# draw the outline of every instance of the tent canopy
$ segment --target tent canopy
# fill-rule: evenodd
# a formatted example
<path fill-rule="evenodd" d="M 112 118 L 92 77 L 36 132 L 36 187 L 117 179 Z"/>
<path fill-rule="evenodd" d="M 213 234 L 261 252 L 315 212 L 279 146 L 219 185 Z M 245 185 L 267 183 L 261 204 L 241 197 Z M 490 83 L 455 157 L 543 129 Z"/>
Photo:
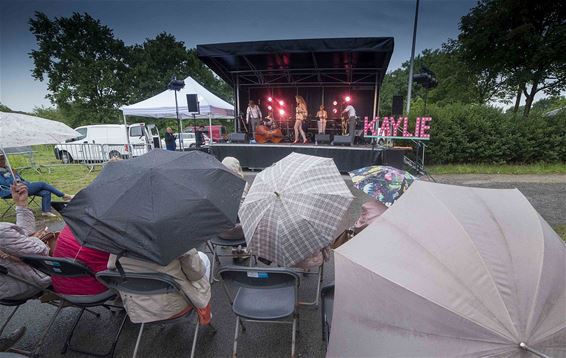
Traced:
<path fill-rule="evenodd" d="M 200 114 L 195 115 L 198 118 L 207 118 L 210 116 L 221 119 L 234 119 L 234 106 L 212 93 L 190 76 L 184 80 L 186 86 L 177 93 L 177 98 L 179 110 L 179 118 L 192 118 L 192 113 L 188 112 L 186 97 L 187 94 L 197 94 L 200 107 Z M 156 95 L 134 104 L 120 108 L 125 116 L 134 116 L 160 118 L 176 118 L 176 114 L 175 95 L 173 90 L 166 90 Z"/>
<path fill-rule="evenodd" d="M 261 85 L 272 86 L 290 84 L 316 84 L 320 85 L 352 83 L 363 84 L 368 83 L 372 84 L 382 79 L 387 69 L 393 50 L 395 40 L 391 37 L 379 38 L 338 38 L 261 41 L 197 45 L 197 56 L 225 81 L 234 86 L 238 77 L 238 85 Z"/>

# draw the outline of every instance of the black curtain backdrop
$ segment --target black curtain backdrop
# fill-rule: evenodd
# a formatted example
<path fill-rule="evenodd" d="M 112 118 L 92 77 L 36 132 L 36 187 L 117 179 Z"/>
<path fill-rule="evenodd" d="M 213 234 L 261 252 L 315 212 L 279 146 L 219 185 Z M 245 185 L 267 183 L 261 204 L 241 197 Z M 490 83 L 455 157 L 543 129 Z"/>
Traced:
<path fill-rule="evenodd" d="M 334 119 L 339 118 L 340 111 L 345 107 L 342 103 L 345 97 L 349 95 L 351 98 L 351 103 L 356 110 L 358 116 L 363 120 L 364 116 L 372 117 L 374 94 L 373 88 L 367 87 L 349 89 L 346 87 L 343 88 L 333 87 L 324 88 L 320 87 L 288 87 L 284 88 L 244 88 L 240 95 L 240 108 L 244 115 L 245 115 L 249 100 L 255 101 L 260 107 L 264 118 L 268 113 L 268 105 L 272 106 L 274 114 L 277 119 L 281 117 L 278 112 L 282 108 L 285 112 L 284 118 L 293 117 L 294 120 L 296 103 L 294 98 L 297 94 L 303 97 L 307 104 L 309 118 L 314 118 L 321 104 L 323 103 L 328 113 L 329 119 Z M 281 106 L 276 102 L 283 99 L 285 105 Z M 339 113 L 334 114 L 332 110 L 336 107 Z M 333 107 L 333 101 L 337 101 L 338 105 Z M 324 104 L 322 101 L 322 94 L 324 90 Z M 269 102 L 268 97 L 272 97 L 273 101 Z"/>

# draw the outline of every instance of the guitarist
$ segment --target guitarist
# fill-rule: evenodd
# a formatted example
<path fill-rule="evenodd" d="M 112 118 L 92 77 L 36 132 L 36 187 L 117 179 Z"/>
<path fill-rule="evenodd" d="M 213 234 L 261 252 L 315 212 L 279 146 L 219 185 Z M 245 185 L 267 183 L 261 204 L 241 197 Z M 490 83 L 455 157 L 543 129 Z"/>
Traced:
<path fill-rule="evenodd" d="M 353 144 L 355 136 L 356 118 L 356 111 L 354 107 L 353 107 L 351 103 L 349 103 L 342 112 L 342 116 L 347 116 L 348 124 L 348 129 L 349 135 L 351 139 L 351 143 Z M 344 120 L 343 122 L 343 129 L 344 127 Z"/>

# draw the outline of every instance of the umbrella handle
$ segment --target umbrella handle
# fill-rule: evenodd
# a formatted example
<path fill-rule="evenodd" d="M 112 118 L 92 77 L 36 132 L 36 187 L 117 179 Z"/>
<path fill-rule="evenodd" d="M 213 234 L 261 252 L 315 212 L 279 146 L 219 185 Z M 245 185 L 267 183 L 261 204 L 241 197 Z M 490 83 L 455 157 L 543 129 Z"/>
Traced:
<path fill-rule="evenodd" d="M 16 183 L 16 176 L 15 176 L 11 166 L 9 162 L 8 156 L 5 151 L 3 147 L 3 146 L 0 145 L 0 150 L 4 156 L 6 163 L 6 165 L 12 176 L 14 183 Z"/>

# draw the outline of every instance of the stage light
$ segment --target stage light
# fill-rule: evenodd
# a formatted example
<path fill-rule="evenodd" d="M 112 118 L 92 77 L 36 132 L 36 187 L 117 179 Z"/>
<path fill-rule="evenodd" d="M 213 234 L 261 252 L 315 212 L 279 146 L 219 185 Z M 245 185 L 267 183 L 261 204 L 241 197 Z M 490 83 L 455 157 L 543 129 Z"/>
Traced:
<path fill-rule="evenodd" d="M 351 101 L 351 97 L 350 96 L 346 96 L 345 99 L 346 102 L 350 102 Z"/>
<path fill-rule="evenodd" d="M 338 103 L 335 99 L 335 101 L 332 102 L 334 103 L 331 103 L 335 106 L 339 104 Z"/>
<path fill-rule="evenodd" d="M 282 100 L 280 100 L 279 103 L 280 106 L 283 106 L 284 105 L 284 101 Z"/>
<path fill-rule="evenodd" d="M 335 114 L 339 111 L 335 108 L 333 110 L 334 115 Z"/>
<path fill-rule="evenodd" d="M 285 114 L 285 110 L 281 109 L 280 108 L 279 113 L 280 115 L 284 115 Z"/>
<path fill-rule="evenodd" d="M 272 106 L 270 105 L 266 108 L 271 111 L 272 110 Z"/>
<path fill-rule="evenodd" d="M 272 100 L 272 97 L 268 97 L 268 101 L 271 102 L 272 102 L 273 98 Z"/>

